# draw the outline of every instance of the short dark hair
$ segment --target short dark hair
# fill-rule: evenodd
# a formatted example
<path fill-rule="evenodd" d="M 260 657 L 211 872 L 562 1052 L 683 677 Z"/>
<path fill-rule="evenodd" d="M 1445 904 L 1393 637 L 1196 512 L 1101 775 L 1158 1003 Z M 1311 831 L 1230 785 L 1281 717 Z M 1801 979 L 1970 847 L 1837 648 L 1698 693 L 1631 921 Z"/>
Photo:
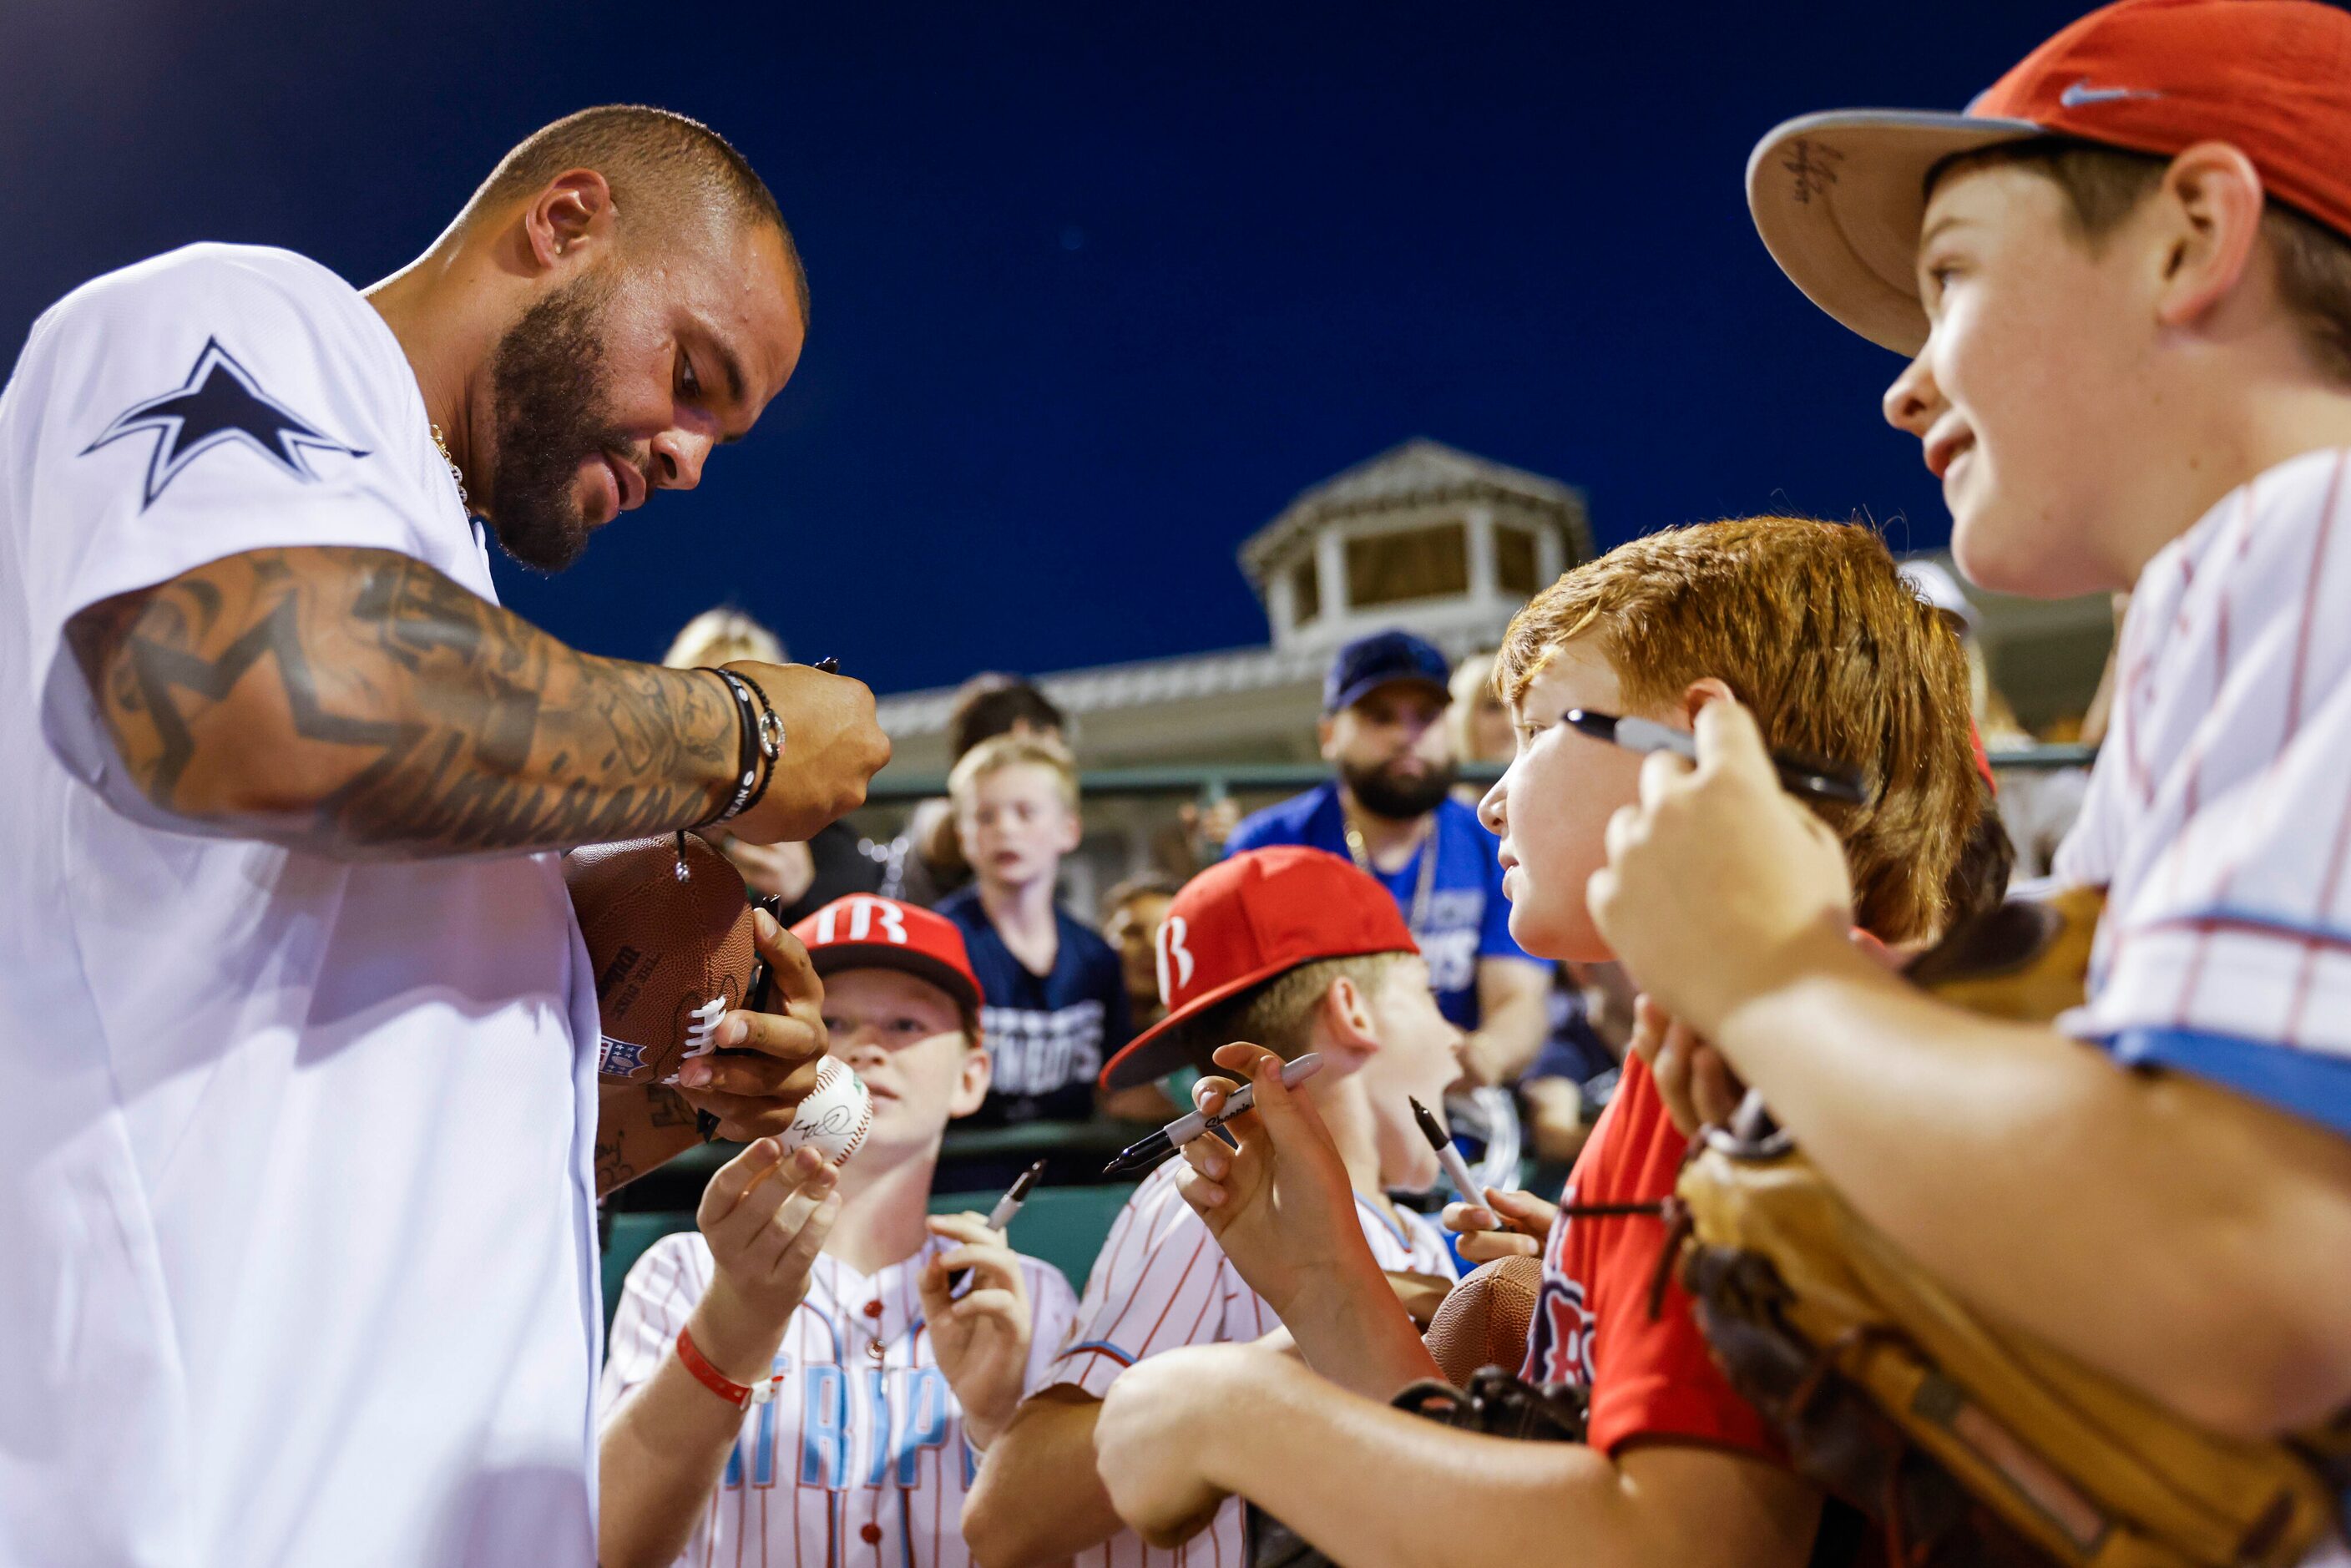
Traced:
<path fill-rule="evenodd" d="M 528 197 L 568 169 L 589 168 L 603 175 L 622 210 L 651 214 L 637 234 L 653 236 L 669 231 L 682 204 L 696 202 L 735 223 L 773 229 L 782 240 L 804 324 L 808 310 L 808 281 L 795 242 L 773 193 L 739 152 L 714 130 L 686 116 L 644 105 L 615 104 L 584 109 L 538 130 L 505 155 L 468 204 L 468 213 Z"/>
<path fill-rule="evenodd" d="M 984 740 L 1010 732 L 1016 724 L 1024 721 L 1034 730 L 1066 731 L 1065 713 L 1031 683 L 1023 678 L 1001 673 L 987 673 L 969 678 L 959 690 L 947 724 L 950 756 L 957 760 Z"/>
<path fill-rule="evenodd" d="M 2052 136 L 2027 139 L 1953 155 L 1938 163 L 1928 175 L 1927 191 L 1955 172 L 2002 166 L 2022 167 L 2054 183 L 2065 195 L 2074 234 L 2095 252 L 2158 186 L 2170 159 L 2067 138 Z M 2300 328 L 2305 350 L 2322 373 L 2336 382 L 2351 383 L 2351 237 L 2268 196 L 2261 225 L 2273 255 L 2278 292 Z"/>

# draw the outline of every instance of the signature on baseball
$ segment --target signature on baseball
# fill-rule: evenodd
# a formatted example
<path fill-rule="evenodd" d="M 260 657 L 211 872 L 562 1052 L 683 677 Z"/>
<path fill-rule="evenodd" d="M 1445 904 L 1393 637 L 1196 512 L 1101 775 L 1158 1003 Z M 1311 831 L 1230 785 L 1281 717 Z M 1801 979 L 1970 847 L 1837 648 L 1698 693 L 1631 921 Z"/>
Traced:
<path fill-rule="evenodd" d="M 857 1114 L 856 1107 L 844 1103 L 835 1103 L 824 1109 L 821 1115 L 810 1120 L 804 1111 L 793 1123 L 789 1130 L 790 1134 L 803 1140 L 812 1137 L 844 1134 L 851 1130 Z"/>

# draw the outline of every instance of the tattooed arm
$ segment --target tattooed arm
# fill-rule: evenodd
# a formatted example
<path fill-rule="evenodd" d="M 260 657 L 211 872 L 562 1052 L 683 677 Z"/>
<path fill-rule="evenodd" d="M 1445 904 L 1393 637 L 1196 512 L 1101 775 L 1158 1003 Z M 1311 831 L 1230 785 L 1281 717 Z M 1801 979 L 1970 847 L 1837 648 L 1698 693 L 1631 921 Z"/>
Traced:
<path fill-rule="evenodd" d="M 711 675 L 583 655 L 405 554 L 377 549 L 320 547 L 249 550 L 82 610 L 65 631 L 129 780 L 149 802 L 195 831 L 262 839 L 348 859 L 422 858 L 556 848 L 660 833 L 707 817 L 724 802 L 737 761 L 737 716 L 723 685 Z M 786 723 L 787 746 L 765 800 L 732 829 L 751 841 L 805 836 L 862 800 L 865 781 L 889 756 L 863 686 L 799 666 L 751 666 Z"/>

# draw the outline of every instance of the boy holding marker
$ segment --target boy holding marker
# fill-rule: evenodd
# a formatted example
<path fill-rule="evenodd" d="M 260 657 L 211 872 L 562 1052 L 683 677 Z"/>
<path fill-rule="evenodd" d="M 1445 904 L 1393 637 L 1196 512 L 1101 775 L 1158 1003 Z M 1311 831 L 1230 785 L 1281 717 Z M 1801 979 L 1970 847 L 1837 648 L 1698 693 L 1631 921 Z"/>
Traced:
<path fill-rule="evenodd" d="M 1648 1310 L 1667 1231 L 1656 1216 L 1623 1211 L 1669 1195 L 1685 1145 L 1644 1062 L 1628 1057 L 1617 1092 L 1577 1161 L 1564 1200 L 1612 1210 L 1564 1218 L 1532 1195 L 1489 1193 L 1489 1203 L 1523 1234 L 1465 1238 L 1465 1255 L 1544 1249 L 1544 1277 L 1523 1371 L 1531 1380 L 1582 1383 L 1592 1399 L 1587 1445 L 1523 1443 L 1464 1434 L 1378 1405 L 1435 1364 L 1338 1220 L 1345 1190 L 1328 1142 L 1256 1046 L 1236 1042 L 1217 1054 L 1253 1085 L 1258 1109 L 1229 1123 L 1238 1151 L 1205 1139 L 1188 1145 L 1183 1189 L 1244 1278 L 1276 1307 L 1313 1373 L 1250 1347 L 1221 1347 L 1138 1368 L 1111 1390 L 1096 1429 L 1100 1469 L 1123 1516 L 1154 1542 L 1179 1540 L 1231 1491 L 1249 1497 L 1349 1568 L 1447 1560 L 1549 1562 L 1571 1542 L 1580 1561 L 1661 1568 L 1800 1568 L 1820 1532 L 1821 1493 L 1788 1469 L 1768 1429 L 1715 1368 L 1677 1281 Z M 1513 936 L 1537 956 L 1596 963 L 1613 956 L 1583 903 L 1612 811 L 1637 798 L 1640 723 L 1687 733 L 1694 716 L 1739 696 L 1754 705 L 1771 747 L 1811 759 L 1785 773 L 1853 868 L 1861 946 L 1923 946 L 1943 929 L 1952 868 L 1981 808 L 1970 745 L 1964 657 L 1952 632 L 1903 585 L 1882 542 L 1866 528 L 1764 517 L 1668 531 L 1635 541 L 1563 577 L 1516 617 L 1496 664 L 1519 735 L 1517 757 L 1480 809 L 1502 841 Z M 1350 1477 L 1410 1474 L 1415 1487 L 1386 1493 L 1350 1484 Z M 1466 1230 L 1492 1225 L 1493 1212 L 1457 1208 L 1447 1217 Z M 1201 1098 L 1217 1105 L 1231 1083 L 1209 1079 Z"/>
<path fill-rule="evenodd" d="M 1109 1064 L 1105 1088 L 1151 1082 L 1186 1065 L 1207 1066 L 1214 1047 L 1238 1037 L 1266 1041 L 1277 1085 L 1283 1062 L 1317 1055 L 1322 1065 L 1297 1088 L 1292 1103 L 1317 1111 L 1333 1141 L 1348 1236 L 1370 1260 L 1386 1300 L 1450 1283 L 1454 1268 L 1441 1235 L 1426 1218 L 1389 1204 L 1385 1190 L 1429 1186 L 1437 1163 L 1411 1120 L 1411 1098 L 1435 1103 L 1459 1072 L 1460 1031 L 1442 1016 L 1402 912 L 1379 884 L 1346 862 L 1319 850 L 1288 845 L 1239 853 L 1198 874 L 1178 893 L 1160 930 L 1159 973 L 1169 1015 Z M 989 1449 L 965 1514 L 965 1534 L 987 1568 L 1021 1568 L 1075 1556 L 1081 1563 L 1143 1565 L 1153 1554 L 1121 1521 L 1095 1472 L 1092 1435 L 1105 1389 L 1181 1346 L 1257 1340 L 1283 1327 L 1273 1310 L 1241 1280 L 1176 1187 L 1183 1162 L 1169 1158 L 1144 1181 L 1114 1225 L 1096 1263 L 1068 1344 L 1047 1380 Z M 1218 1511 L 1180 1561 L 1245 1563 L 1242 1511 L 1237 1501 Z M 1319 1237 L 1309 1250 L 1332 1250 Z"/>
<path fill-rule="evenodd" d="M 856 1071 L 873 1099 L 873 1120 L 864 1144 L 837 1173 L 806 1148 L 779 1162 L 773 1141 L 757 1141 L 712 1178 L 698 1214 L 699 1231 L 664 1238 L 631 1270 L 614 1323 L 602 1394 L 601 1561 L 607 1568 L 689 1561 L 875 1561 L 951 1565 L 968 1562 L 957 1518 L 977 1453 L 1003 1427 L 1023 1393 L 1038 1385 L 1076 1309 L 1073 1292 L 1054 1267 L 1010 1251 L 1000 1230 L 975 1215 L 927 1216 L 926 1207 L 946 1124 L 976 1109 L 987 1089 L 989 1060 L 977 1024 L 983 996 L 956 927 L 935 912 L 857 894 L 828 904 L 794 928 L 822 980 L 830 1051 Z"/>

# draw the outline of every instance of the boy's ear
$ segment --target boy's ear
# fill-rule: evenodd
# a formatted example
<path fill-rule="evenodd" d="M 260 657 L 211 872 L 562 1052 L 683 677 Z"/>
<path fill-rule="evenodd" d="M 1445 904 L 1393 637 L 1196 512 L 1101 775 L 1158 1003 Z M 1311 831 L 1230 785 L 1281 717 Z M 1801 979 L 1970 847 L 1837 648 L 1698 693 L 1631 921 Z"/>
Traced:
<path fill-rule="evenodd" d="M 1319 1031 L 1332 1048 L 1358 1060 L 1377 1051 L 1380 1044 L 1368 995 L 1351 976 L 1342 975 L 1333 977 L 1318 1007 Z"/>
<path fill-rule="evenodd" d="M 974 1113 L 984 1102 L 992 1080 L 992 1060 L 983 1042 L 975 1041 L 967 1045 L 957 1083 L 949 1103 L 949 1120 L 959 1119 Z"/>
<path fill-rule="evenodd" d="M 1708 703 L 1718 700 L 1736 700 L 1735 695 L 1725 682 L 1717 677 L 1707 676 L 1691 683 L 1683 695 L 1681 702 L 1681 715 L 1685 727 L 1693 727 L 1698 715 Z"/>
<path fill-rule="evenodd" d="M 2162 269 L 2157 299 L 2158 320 L 2168 328 L 2195 324 L 2231 293 L 2246 274 L 2260 230 L 2264 197 L 2260 175 L 2241 149 L 2217 141 L 2194 145 L 2174 158 L 2160 183 Z"/>

